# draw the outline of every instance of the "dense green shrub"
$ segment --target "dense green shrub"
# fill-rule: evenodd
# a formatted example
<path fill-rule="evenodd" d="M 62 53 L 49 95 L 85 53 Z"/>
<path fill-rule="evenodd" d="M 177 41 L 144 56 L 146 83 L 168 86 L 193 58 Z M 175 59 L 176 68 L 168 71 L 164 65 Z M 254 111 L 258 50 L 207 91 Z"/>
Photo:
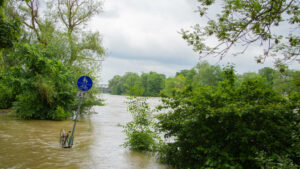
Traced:
<path fill-rule="evenodd" d="M 16 40 L 19 35 L 19 31 L 20 22 L 18 21 L 10 22 L 6 21 L 2 18 L 0 16 L 0 49 L 5 48 L 9 48 L 13 46 L 13 42 Z"/>
<path fill-rule="evenodd" d="M 290 159 L 288 155 L 284 156 L 280 156 L 276 155 L 276 154 L 270 157 L 266 157 L 266 153 L 264 152 L 258 152 L 257 155 L 256 159 L 259 164 L 261 169 L 298 169 L 300 166 L 296 164 Z"/>
<path fill-rule="evenodd" d="M 5 86 L 7 85 L 0 84 L 0 109 L 6 109 L 11 107 L 12 105 L 12 103 L 14 98 L 13 97 L 13 91 L 12 91 L 13 89 L 9 87 Z"/>
<path fill-rule="evenodd" d="M 19 82 L 21 92 L 17 96 L 13 107 L 18 117 L 25 119 L 44 119 L 61 120 L 65 119 L 71 115 L 71 111 L 74 110 L 71 105 L 74 105 L 76 89 L 76 74 L 69 68 L 65 66 L 59 61 L 37 46 L 27 44 L 18 46 L 12 54 L 21 59 L 23 66 L 14 77 L 14 80 Z"/>
<path fill-rule="evenodd" d="M 20 85 L 20 81 L 15 78 L 15 77 L 19 77 L 20 74 L 19 73 L 22 68 L 12 67 L 11 68 L 0 70 L 0 109 L 4 109 L 11 108 L 14 101 L 16 101 L 16 96 L 21 92 Z"/>
<path fill-rule="evenodd" d="M 38 119 L 63 120 L 69 117 L 77 110 L 78 100 L 75 99 L 77 89 L 76 80 L 83 74 L 79 74 L 80 70 L 76 67 L 69 67 L 65 65 L 53 56 L 56 53 L 38 45 L 23 44 L 19 43 L 11 51 L 6 58 L 14 58 L 15 62 L 11 65 L 0 71 L 0 99 L 1 103 L 0 108 L 10 108 L 12 104 L 17 116 L 24 119 Z M 100 92 L 97 87 L 93 87 L 89 94 L 88 98 L 83 99 L 81 107 L 81 113 L 87 113 L 91 107 L 95 105 L 102 105 L 102 100 L 95 96 Z"/>
<path fill-rule="evenodd" d="M 5 48 L 10 48 L 12 47 L 14 42 L 16 41 L 20 34 L 20 21 L 16 19 L 14 20 L 11 19 L 5 16 L 4 12 L 6 5 L 6 0 L 1 0 L 0 3 L 0 50 L 2 49 Z M 2 51 L 0 51 L 0 62 L 1 60 Z"/>
<path fill-rule="evenodd" d="M 101 45 L 100 33 L 73 31 L 78 26 L 87 21 L 78 15 L 72 15 L 71 18 L 81 20 L 81 23 L 71 26 L 65 25 L 67 29 L 61 29 L 61 24 L 56 24 L 61 20 L 53 15 L 48 12 L 35 10 L 26 4 L 29 0 L 22 2 L 15 3 L 11 1 L 0 0 L 0 108 L 8 108 L 12 106 L 18 117 L 26 119 L 40 119 L 63 120 L 70 116 L 77 108 L 78 103 L 75 97 L 76 91 L 76 79 L 83 75 L 89 75 L 95 80 L 94 76 L 100 68 L 99 59 L 103 57 L 104 51 Z M 96 98 L 97 90 L 90 90 L 88 98 L 83 100 L 81 111 L 87 112 L 93 105 L 101 105 L 101 99 Z M 82 6 L 77 4 L 76 11 L 86 8 L 88 4 L 95 4 L 92 1 Z M 96 14 L 98 10 L 94 10 L 94 12 L 87 11 L 84 15 L 88 15 L 87 19 Z M 34 18 L 30 24 L 21 25 L 29 18 Z M 98 9 L 100 5 L 94 5 L 94 9 Z M 54 4 L 59 6 L 63 6 L 66 4 Z M 39 4 L 37 3 L 35 8 L 39 8 Z M 72 6 L 69 10 L 75 10 Z M 67 16 L 67 13 L 60 13 Z"/>
<path fill-rule="evenodd" d="M 67 116 L 68 118 L 70 115 L 70 113 L 65 111 L 63 107 L 59 106 L 57 106 L 55 112 L 54 116 L 55 120 L 65 120 Z"/>
<path fill-rule="evenodd" d="M 156 144 L 154 139 L 153 136 L 154 133 L 150 130 L 148 129 L 142 131 L 136 130 L 132 123 L 128 123 L 126 126 L 127 130 L 126 129 L 125 133 L 127 136 L 126 142 L 124 143 L 124 147 L 129 147 L 130 150 L 139 151 L 153 151 L 155 148 L 155 144 Z"/>
<path fill-rule="evenodd" d="M 248 79 L 237 86 L 235 74 L 232 68 L 223 70 L 225 80 L 221 81 L 218 86 L 200 86 L 196 88 L 188 87 L 181 91 L 177 91 L 172 97 L 163 99 L 164 105 L 159 108 L 164 109 L 169 109 L 168 113 L 161 114 L 157 117 L 159 121 L 157 125 L 158 129 L 165 134 L 165 137 L 174 139 L 174 141 L 166 143 L 160 147 L 159 152 L 161 159 L 165 162 L 179 168 L 258 168 L 262 167 L 258 157 L 258 152 L 265 152 L 265 160 L 275 156 L 292 161 L 295 165 L 299 165 L 299 98 L 297 94 L 289 96 L 291 98 L 286 98 L 268 86 L 263 79 L 259 77 Z"/>

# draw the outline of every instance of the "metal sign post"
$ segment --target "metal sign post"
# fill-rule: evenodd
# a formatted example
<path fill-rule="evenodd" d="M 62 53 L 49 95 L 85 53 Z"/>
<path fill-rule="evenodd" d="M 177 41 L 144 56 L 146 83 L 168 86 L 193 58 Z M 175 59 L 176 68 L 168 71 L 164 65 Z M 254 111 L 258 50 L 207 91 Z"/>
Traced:
<path fill-rule="evenodd" d="M 82 97 L 80 97 L 79 103 L 76 116 L 75 117 L 74 126 L 73 124 L 72 134 L 69 140 L 68 146 L 69 144 L 70 148 L 73 146 L 74 134 L 77 121 L 80 111 L 80 107 L 82 103 Z"/>
<path fill-rule="evenodd" d="M 77 85 L 80 91 L 78 91 L 77 95 L 79 98 L 79 102 L 76 116 L 75 117 L 74 125 L 73 126 L 72 133 L 69 140 L 68 144 L 69 145 L 64 148 L 72 148 L 74 140 L 74 135 L 77 122 L 80 112 L 80 108 L 82 103 L 82 99 L 87 97 L 88 94 L 87 91 L 90 90 L 93 84 L 93 83 L 90 77 L 86 76 L 82 76 L 78 79 L 77 84 Z"/>

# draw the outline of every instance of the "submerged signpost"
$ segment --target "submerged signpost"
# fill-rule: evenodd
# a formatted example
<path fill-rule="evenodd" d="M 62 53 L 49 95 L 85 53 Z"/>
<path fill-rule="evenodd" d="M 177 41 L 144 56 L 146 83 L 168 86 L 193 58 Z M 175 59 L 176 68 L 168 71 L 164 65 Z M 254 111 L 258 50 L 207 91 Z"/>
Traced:
<path fill-rule="evenodd" d="M 61 140 L 62 138 L 63 137 L 63 141 L 61 141 L 62 147 L 67 148 L 72 148 L 74 139 L 74 134 L 77 121 L 78 117 L 80 113 L 80 107 L 82 103 L 82 99 L 87 97 L 88 93 L 86 92 L 91 89 L 93 85 L 93 83 L 90 77 L 86 76 L 81 76 L 77 81 L 77 86 L 80 91 L 78 91 L 77 95 L 79 98 L 79 102 L 76 116 L 75 117 L 74 125 L 73 126 L 72 133 L 69 139 L 68 138 L 68 137 L 69 132 L 66 136 L 63 130 L 63 136 L 61 132 Z M 69 145 L 66 145 L 66 141 L 68 144 Z M 68 139 L 68 142 L 67 141 L 66 138 L 67 139 Z"/>

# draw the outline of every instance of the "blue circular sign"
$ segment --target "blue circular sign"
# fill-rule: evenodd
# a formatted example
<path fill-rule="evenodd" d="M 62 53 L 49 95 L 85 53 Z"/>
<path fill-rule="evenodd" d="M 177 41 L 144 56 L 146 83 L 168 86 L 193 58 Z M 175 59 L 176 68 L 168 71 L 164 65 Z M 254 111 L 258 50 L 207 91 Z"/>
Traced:
<path fill-rule="evenodd" d="M 87 91 L 91 89 L 93 84 L 93 83 L 90 77 L 86 76 L 82 76 L 78 79 L 77 84 L 78 88 L 82 91 Z"/>

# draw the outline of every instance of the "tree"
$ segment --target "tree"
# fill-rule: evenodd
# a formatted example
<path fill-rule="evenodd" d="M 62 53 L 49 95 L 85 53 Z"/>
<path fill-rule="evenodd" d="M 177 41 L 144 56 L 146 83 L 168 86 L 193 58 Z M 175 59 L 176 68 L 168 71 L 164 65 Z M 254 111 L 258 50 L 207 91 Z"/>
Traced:
<path fill-rule="evenodd" d="M 122 84 L 124 87 L 124 93 L 129 94 L 129 90 L 133 88 L 136 83 L 137 85 L 137 83 L 140 79 L 139 75 L 136 73 L 128 72 L 127 71 L 123 77 L 122 76 L 123 81 L 123 84 Z"/>
<path fill-rule="evenodd" d="M 0 3 L 0 70 L 3 69 L 4 64 L 3 55 L 3 49 L 11 48 L 12 47 L 14 42 L 16 41 L 20 34 L 20 23 L 18 19 L 12 19 L 8 18 L 5 14 L 6 1 L 5 0 L 1 0 Z"/>
<path fill-rule="evenodd" d="M 24 66 L 22 68 L 18 65 L 10 68 L 14 72 L 9 72 L 10 79 L 6 82 L 6 86 L 16 86 L 22 91 L 16 94 L 16 100 L 13 106 L 17 116 L 24 119 L 36 119 L 63 120 L 70 116 L 72 111 L 75 111 L 76 107 L 71 107 L 74 103 L 75 99 L 76 87 L 75 83 L 76 75 L 71 68 L 65 66 L 58 60 L 52 57 L 50 57 L 46 50 L 41 50 L 38 45 L 21 44 L 16 46 L 14 52 L 9 53 L 20 59 L 20 63 Z"/>
<path fill-rule="evenodd" d="M 211 65 L 207 62 L 201 62 L 196 65 L 195 68 L 196 73 L 193 80 L 195 85 L 200 85 L 198 84 L 212 86 L 217 86 L 219 81 L 223 80 L 222 79 L 222 76 L 221 71 L 222 73 L 220 66 L 216 65 L 218 66 Z"/>
<path fill-rule="evenodd" d="M 209 18 L 206 26 L 195 25 L 192 31 L 182 31 L 183 38 L 188 42 L 188 44 L 193 46 L 194 50 L 200 54 L 200 57 L 212 56 L 216 56 L 222 59 L 229 51 L 233 46 L 238 45 L 244 49 L 239 52 L 233 54 L 236 55 L 244 53 L 250 45 L 259 42 L 264 46 L 264 53 L 257 57 L 257 62 L 262 63 L 266 58 L 271 56 L 276 58 L 275 64 L 279 66 L 289 61 L 296 60 L 300 53 L 300 41 L 299 32 L 294 30 L 299 29 L 299 22 L 300 6 L 299 1 L 295 0 L 222 0 L 221 4 L 222 8 L 221 12 L 214 17 L 208 16 L 207 13 L 209 7 L 213 6 L 216 1 L 214 0 L 198 0 L 201 5 L 198 9 L 198 11 L 202 17 Z M 207 44 L 207 38 L 214 37 L 220 42 L 216 45 L 211 46 Z M 287 32 L 276 31 L 276 29 L 282 25 L 289 26 L 291 32 L 285 33 Z"/>
<path fill-rule="evenodd" d="M 115 76 L 110 80 L 109 81 L 109 87 L 111 91 L 111 94 L 120 95 L 121 95 L 123 91 L 122 87 L 123 88 L 122 84 L 119 82 L 121 82 L 120 79 L 121 81 L 121 76 L 117 75 Z"/>
<path fill-rule="evenodd" d="M 175 76 L 177 76 L 181 74 L 185 77 L 187 76 L 190 70 L 185 69 L 183 70 L 179 71 L 181 72 L 176 72 Z"/>
<path fill-rule="evenodd" d="M 164 81 L 164 88 L 161 92 L 162 96 L 167 96 L 171 97 L 177 90 L 183 90 L 185 86 L 185 80 L 186 80 L 184 75 L 180 73 L 178 73 L 177 76 L 173 77 L 166 78 Z"/>
<path fill-rule="evenodd" d="M 109 81 L 109 86 L 111 89 L 111 93 L 114 94 L 121 94 L 136 95 L 136 93 L 139 93 L 138 96 L 159 96 L 160 92 L 164 87 L 164 81 L 165 77 L 163 74 L 159 74 L 155 72 L 146 73 L 142 73 L 141 77 L 138 74 L 130 72 L 126 72 L 123 76 L 116 75 L 118 76 L 114 76 L 114 78 Z"/>
<path fill-rule="evenodd" d="M 276 71 L 275 74 L 274 83 L 273 87 L 285 96 L 287 96 L 291 94 L 291 93 L 298 92 L 300 91 L 299 81 L 299 77 L 298 76 L 300 71 L 291 70 L 287 69 L 286 71 L 282 72 Z"/>
<path fill-rule="evenodd" d="M 185 85 L 191 85 L 193 83 L 194 77 L 195 76 L 197 72 L 196 72 L 195 68 L 193 68 L 190 70 L 189 71 L 185 77 Z"/>
<path fill-rule="evenodd" d="M 165 162 L 179 168 L 263 168 L 262 162 L 276 162 L 280 163 L 285 158 L 284 165 L 295 168 L 299 165 L 299 127 L 298 123 L 299 119 L 299 91 L 287 98 L 283 97 L 282 94 L 271 88 L 265 83 L 264 79 L 258 76 L 253 78 L 247 79 L 240 84 L 236 83 L 236 76 L 232 67 L 222 70 L 223 80 L 219 82 L 218 86 L 213 86 L 201 85 L 196 88 L 188 87 L 183 90 L 179 91 L 171 97 L 163 99 L 163 105 L 159 108 L 167 110 L 167 113 L 162 113 L 157 116 L 158 122 L 157 129 L 163 133 L 166 138 L 172 138 L 172 141 L 163 143 L 159 150 L 159 156 Z M 262 161 L 259 154 L 265 154 Z M 279 166 L 283 164 L 275 165 Z"/>
<path fill-rule="evenodd" d="M 263 77 L 261 75 L 254 72 L 246 72 L 241 75 L 238 75 L 237 80 L 238 83 L 240 84 L 245 81 L 247 80 L 251 80 L 255 79 L 259 77 Z M 269 81 L 266 81 L 267 84 L 268 82 L 269 87 L 273 87 L 271 86 Z"/>
<path fill-rule="evenodd" d="M 148 96 L 149 92 L 148 94 L 148 84 L 149 86 L 148 81 L 148 74 L 146 73 L 142 73 L 141 76 L 141 83 L 145 90 L 143 94 L 143 96 Z"/>
<path fill-rule="evenodd" d="M 157 72 L 151 72 L 148 74 L 147 83 L 147 88 L 145 88 L 145 96 L 159 96 L 160 92 L 164 87 L 164 83 L 165 75 L 156 73 Z"/>
<path fill-rule="evenodd" d="M 27 30 L 32 31 L 34 36 L 30 36 L 30 40 L 37 41 L 45 46 L 54 45 L 58 42 L 65 48 L 57 48 L 65 51 L 60 60 L 65 64 L 69 66 L 87 65 L 93 69 L 99 70 L 101 61 L 103 60 L 104 49 L 101 45 L 102 40 L 99 32 L 84 32 L 80 30 L 91 18 L 101 12 L 101 2 L 94 0 L 68 0 L 64 1 L 58 0 L 53 3 L 53 1 L 48 1 L 47 6 L 48 10 L 40 11 L 40 0 L 31 0 L 27 2 L 12 0 L 11 6 L 14 10 L 11 15 L 14 17 L 19 17 L 24 25 L 25 25 Z M 62 24 L 65 27 L 61 27 Z"/>
<path fill-rule="evenodd" d="M 266 78 L 266 82 L 267 81 L 269 85 L 273 86 L 276 72 L 277 71 L 273 69 L 268 67 L 264 67 L 266 68 L 263 68 L 259 70 L 259 74 L 264 78 Z"/>
<path fill-rule="evenodd" d="M 83 1 L 79 0 L 70 0 L 60 4 L 54 3 L 62 12 L 60 17 L 52 14 L 59 13 L 58 9 L 51 11 L 51 5 L 48 12 L 47 9 L 40 10 L 40 0 L 29 0 L 23 1 L 9 0 L 5 9 L 8 18 L 14 20 L 20 20 L 23 24 L 21 38 L 15 40 L 16 45 L 12 48 L 4 52 L 2 65 L 4 65 L 3 70 L 0 70 L 0 100 L 2 103 L 0 107 L 10 107 L 14 101 L 13 108 L 19 117 L 26 119 L 40 119 L 63 120 L 70 116 L 75 109 L 76 79 L 84 74 L 92 77 L 95 84 L 97 83 L 94 77 L 100 68 L 100 63 L 98 59 L 103 57 L 104 51 L 101 45 L 100 33 L 83 32 L 78 29 L 97 13 L 89 9 L 98 9 L 102 6 L 92 6 L 100 4 L 95 1 L 87 0 Z M 95 97 L 100 91 L 94 87 L 89 93 L 89 97 L 83 101 L 81 108 L 82 112 L 86 112 L 94 105 L 101 105 L 101 100 Z M 70 24 L 66 25 L 65 29 L 61 27 L 63 20 L 62 16 L 68 16 Z"/>
<path fill-rule="evenodd" d="M 15 19 L 8 17 L 6 9 L 7 3 L 6 5 L 6 0 L 1 0 L 0 3 L 0 103 L 0 109 L 4 109 L 9 108 L 12 106 L 13 101 L 15 101 L 15 98 L 16 94 L 20 89 L 10 82 L 12 81 L 12 76 L 8 76 L 13 72 L 15 72 L 15 70 L 11 69 L 10 70 L 5 72 L 5 68 L 7 67 L 7 63 L 5 59 L 5 56 L 4 51 L 12 48 L 13 46 L 17 41 L 20 34 L 21 29 L 20 28 L 20 21 L 17 19 Z"/>
<path fill-rule="evenodd" d="M 89 21 L 91 17 L 97 14 L 101 11 L 101 6 L 102 6 L 101 2 L 93 0 L 68 0 L 64 1 L 58 0 L 55 6 L 54 6 L 57 10 L 57 16 L 65 26 L 67 30 L 67 34 L 71 51 L 69 62 L 70 65 L 80 57 L 80 52 L 84 50 L 91 50 L 95 52 L 99 56 L 103 56 L 104 52 L 103 48 L 100 46 L 101 40 L 99 37 L 99 33 L 90 33 L 86 35 L 81 44 L 76 44 L 74 35 L 74 31 L 75 31 L 81 28 L 79 27 Z"/>

